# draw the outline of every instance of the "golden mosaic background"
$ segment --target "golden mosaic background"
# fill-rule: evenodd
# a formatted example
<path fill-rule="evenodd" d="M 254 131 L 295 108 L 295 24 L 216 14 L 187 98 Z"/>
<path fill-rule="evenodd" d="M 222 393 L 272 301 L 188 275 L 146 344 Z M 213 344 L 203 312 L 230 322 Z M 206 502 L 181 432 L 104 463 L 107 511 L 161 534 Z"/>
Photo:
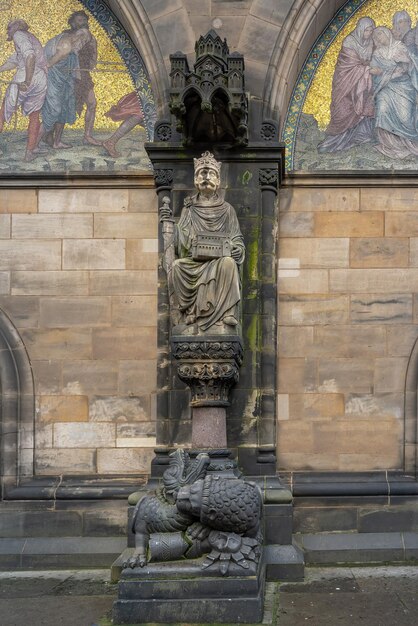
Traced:
<path fill-rule="evenodd" d="M 317 121 L 320 129 L 325 130 L 330 120 L 330 106 L 333 75 L 338 55 L 344 38 L 353 31 L 359 19 L 366 16 L 375 20 L 377 26 L 383 26 L 392 27 L 392 17 L 396 11 L 406 10 L 412 18 L 412 28 L 416 25 L 418 17 L 418 0 L 413 0 L 398 2 L 379 0 L 369 0 L 363 7 L 356 11 L 355 15 L 346 25 L 338 35 L 329 48 L 319 66 L 307 95 L 303 109 L 304 113 L 313 115 Z M 326 42 L 322 44 L 326 48 Z"/>
<path fill-rule="evenodd" d="M 14 52 L 13 42 L 7 41 L 6 28 L 9 21 L 16 18 L 22 18 L 29 24 L 30 30 L 40 41 L 44 45 L 50 39 L 68 28 L 68 18 L 73 11 L 84 10 L 89 16 L 89 26 L 90 30 L 97 40 L 98 48 L 98 63 L 96 69 L 91 75 L 95 84 L 95 92 L 98 103 L 94 128 L 98 130 L 117 128 L 121 122 L 114 122 L 105 116 L 105 112 L 124 95 L 133 91 L 134 87 L 130 76 L 121 58 L 102 28 L 88 12 L 82 4 L 76 0 L 0 0 L 0 65 Z M 7 86 L 3 81 L 11 81 L 14 71 L 0 73 L 0 94 L 2 99 Z M 27 119 L 18 112 L 17 119 L 17 129 L 23 130 L 27 128 Z M 71 128 L 80 129 L 84 127 L 84 113 Z M 15 122 L 14 117 L 9 126 L 14 126 Z"/>

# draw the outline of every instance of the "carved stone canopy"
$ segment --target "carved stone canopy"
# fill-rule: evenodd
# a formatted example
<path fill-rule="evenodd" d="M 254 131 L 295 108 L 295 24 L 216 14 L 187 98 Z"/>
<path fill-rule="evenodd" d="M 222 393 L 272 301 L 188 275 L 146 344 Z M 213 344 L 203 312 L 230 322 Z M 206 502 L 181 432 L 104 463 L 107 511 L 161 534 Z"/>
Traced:
<path fill-rule="evenodd" d="M 237 52 L 230 54 L 226 40 L 222 41 L 214 30 L 210 30 L 205 36 L 201 36 L 195 45 L 196 59 L 193 70 L 190 71 L 186 55 L 180 52 L 170 55 L 171 67 L 170 111 L 176 118 L 177 131 L 181 134 L 186 145 L 209 143 L 218 143 L 236 145 L 245 145 L 248 141 L 248 99 L 245 92 L 244 77 L 244 60 L 242 55 Z"/>

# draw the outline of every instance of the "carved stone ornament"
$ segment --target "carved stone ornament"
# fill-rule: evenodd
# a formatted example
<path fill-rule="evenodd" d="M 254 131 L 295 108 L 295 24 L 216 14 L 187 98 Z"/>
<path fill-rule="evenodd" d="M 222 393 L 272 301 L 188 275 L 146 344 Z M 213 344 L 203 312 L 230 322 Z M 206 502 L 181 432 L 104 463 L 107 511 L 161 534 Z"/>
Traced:
<path fill-rule="evenodd" d="M 261 540 L 260 525 L 262 513 L 262 500 L 260 491 L 255 483 L 236 477 L 230 477 L 229 472 L 210 472 L 210 455 L 201 453 L 192 461 L 186 451 L 179 449 L 170 455 L 170 463 L 163 477 L 163 485 L 151 494 L 143 497 L 137 504 L 133 519 L 133 530 L 135 534 L 135 551 L 132 557 L 122 565 L 126 568 L 144 567 L 149 561 L 164 561 L 184 559 L 196 559 L 206 555 L 201 562 L 202 569 L 210 568 L 224 575 L 254 575 L 261 553 Z"/>
<path fill-rule="evenodd" d="M 154 172 L 154 177 L 157 191 L 162 188 L 171 188 L 173 181 L 173 169 L 155 169 Z"/>
<path fill-rule="evenodd" d="M 245 145 L 248 141 L 248 101 L 244 83 L 244 60 L 242 55 L 237 52 L 230 54 L 226 40 L 222 40 L 214 30 L 210 30 L 205 36 L 201 36 L 195 45 L 196 59 L 193 70 L 190 71 L 186 55 L 180 52 L 170 56 L 171 68 L 170 110 L 176 119 L 177 131 L 183 135 L 184 144 L 189 145 L 195 143 L 218 143 L 237 145 Z"/>
<path fill-rule="evenodd" d="M 156 124 L 154 132 L 155 136 L 158 141 L 169 142 L 172 137 L 172 131 L 170 122 L 165 122 L 163 121 Z"/>
<path fill-rule="evenodd" d="M 229 406 L 229 394 L 231 387 L 239 381 L 239 368 L 242 363 L 243 355 L 243 347 L 240 337 L 220 338 L 196 338 L 172 337 L 171 345 L 173 357 L 178 360 L 177 371 L 179 378 L 188 385 L 191 391 L 191 407 L 208 406 Z"/>
<path fill-rule="evenodd" d="M 277 141 L 279 137 L 279 131 L 277 123 L 274 121 L 267 120 L 262 123 L 260 131 L 260 135 L 262 140 L 266 142 L 270 142 Z"/>
<path fill-rule="evenodd" d="M 269 187 L 277 190 L 278 182 L 278 169 L 259 169 L 259 181 L 260 187 Z"/>

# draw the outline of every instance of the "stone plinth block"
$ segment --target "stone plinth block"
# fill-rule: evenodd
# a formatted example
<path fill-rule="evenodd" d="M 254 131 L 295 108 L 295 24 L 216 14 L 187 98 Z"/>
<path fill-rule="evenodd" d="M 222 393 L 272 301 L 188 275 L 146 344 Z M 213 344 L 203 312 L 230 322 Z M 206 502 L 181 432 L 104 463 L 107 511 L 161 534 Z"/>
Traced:
<path fill-rule="evenodd" d="M 123 570 L 119 584 L 119 596 L 113 607 L 113 624 L 164 623 L 255 623 L 261 621 L 263 612 L 265 577 L 265 567 L 263 563 L 259 564 L 257 572 L 245 575 L 246 569 L 241 573 L 223 577 L 217 571 L 201 570 L 202 560 L 198 559 L 191 562 L 179 561 L 149 564 L 143 568 L 127 569 Z M 122 555 L 126 558 L 129 549 Z"/>
<path fill-rule="evenodd" d="M 198 448 L 227 448 L 226 433 L 226 409 L 223 407 L 194 407 L 192 415 L 192 446 Z"/>
<path fill-rule="evenodd" d="M 205 336 L 173 336 L 171 342 L 173 356 L 177 361 L 177 372 L 180 379 L 190 387 L 192 395 L 191 407 L 224 406 L 229 406 L 229 390 L 239 379 L 239 368 L 242 362 L 243 354 L 242 341 L 238 335 L 207 335 Z"/>

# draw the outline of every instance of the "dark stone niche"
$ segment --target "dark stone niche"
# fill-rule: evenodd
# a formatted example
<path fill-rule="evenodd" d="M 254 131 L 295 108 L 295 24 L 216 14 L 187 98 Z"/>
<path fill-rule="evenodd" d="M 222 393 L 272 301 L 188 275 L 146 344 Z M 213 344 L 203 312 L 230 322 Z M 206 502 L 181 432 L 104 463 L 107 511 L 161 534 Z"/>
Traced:
<path fill-rule="evenodd" d="M 119 596 L 113 614 L 115 624 L 153 622 L 219 622 L 252 623 L 262 621 L 265 580 L 281 578 L 296 580 L 303 576 L 303 557 L 292 544 L 292 495 L 276 474 L 276 314 L 277 306 L 276 273 L 278 216 L 276 199 L 283 174 L 284 145 L 278 143 L 278 124 L 252 113 L 244 82 L 244 58 L 238 53 L 230 54 L 227 44 L 212 30 L 196 42 L 196 60 L 191 71 L 186 56 L 179 52 L 171 56 L 170 118 L 156 123 L 155 142 L 146 146 L 154 170 L 161 228 L 159 234 L 157 444 L 148 487 L 131 496 L 129 547 L 113 565 L 113 580 L 119 579 Z"/>

